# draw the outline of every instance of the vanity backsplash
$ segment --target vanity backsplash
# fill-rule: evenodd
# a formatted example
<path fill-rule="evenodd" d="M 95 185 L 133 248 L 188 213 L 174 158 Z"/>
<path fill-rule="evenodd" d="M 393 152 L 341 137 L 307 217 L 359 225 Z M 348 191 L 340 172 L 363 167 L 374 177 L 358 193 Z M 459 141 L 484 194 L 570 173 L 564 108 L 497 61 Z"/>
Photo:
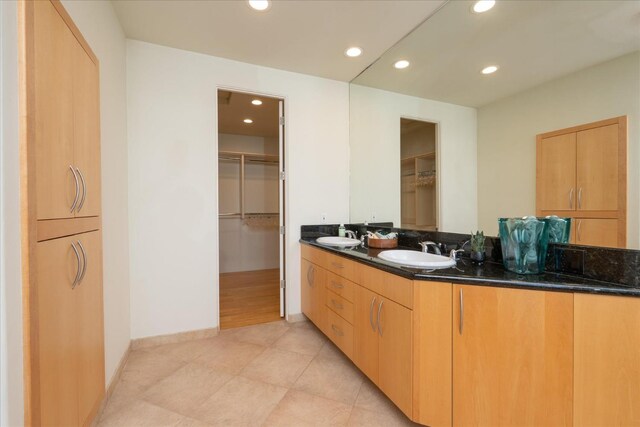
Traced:
<path fill-rule="evenodd" d="M 549 243 L 547 251 L 545 270 L 549 272 L 580 276 L 585 278 L 620 284 L 640 288 L 640 251 L 634 250 Z M 419 250 L 419 242 L 430 241 L 443 245 L 443 254 L 457 248 L 471 238 L 469 234 L 451 233 L 446 232 L 411 230 L 392 227 L 392 223 L 372 223 L 367 225 L 361 224 L 345 224 L 345 229 L 357 232 L 359 237 L 367 231 L 374 231 L 382 229 L 398 233 L 398 247 Z M 308 238 L 338 235 L 338 224 L 306 225 L 301 227 L 301 238 Z M 485 242 L 485 250 L 488 261 L 502 264 L 502 256 L 500 238 L 487 236 Z M 469 257 L 469 248 L 467 244 L 464 256 Z"/>

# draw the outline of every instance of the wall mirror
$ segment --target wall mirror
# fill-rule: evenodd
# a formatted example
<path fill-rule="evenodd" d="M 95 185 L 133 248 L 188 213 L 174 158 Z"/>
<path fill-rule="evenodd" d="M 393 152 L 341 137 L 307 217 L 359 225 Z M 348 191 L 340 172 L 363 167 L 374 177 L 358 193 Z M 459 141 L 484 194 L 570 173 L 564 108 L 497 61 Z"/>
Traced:
<path fill-rule="evenodd" d="M 350 83 L 351 222 L 391 221 L 397 226 L 464 233 L 479 229 L 490 235 L 498 235 L 497 218 L 555 214 L 573 218 L 571 243 L 640 249 L 640 2 L 620 1 L 498 1 L 485 13 L 474 12 L 474 1 L 449 1 Z M 418 151 L 409 155 L 405 146 L 407 124 L 428 123 L 434 128 L 432 166 L 418 170 Z M 421 175 L 433 174 L 433 198 L 412 196 L 409 182 L 417 183 Z M 433 208 L 434 223 L 418 225 L 417 212 Z M 405 69 L 394 66 L 401 59 L 410 63 Z"/>

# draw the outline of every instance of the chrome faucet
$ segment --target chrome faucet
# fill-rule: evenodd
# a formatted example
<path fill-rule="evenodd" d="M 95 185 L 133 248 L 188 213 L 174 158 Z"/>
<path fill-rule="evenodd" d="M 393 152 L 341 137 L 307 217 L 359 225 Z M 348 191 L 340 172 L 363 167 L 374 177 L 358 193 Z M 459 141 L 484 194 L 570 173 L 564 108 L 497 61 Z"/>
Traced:
<path fill-rule="evenodd" d="M 422 249 L 422 252 L 428 252 L 428 247 L 433 247 L 435 255 L 441 255 L 441 251 L 439 247 L 435 242 L 429 241 L 425 241 L 423 242 L 418 242 Z"/>
<path fill-rule="evenodd" d="M 464 249 L 465 246 L 470 243 L 470 240 L 467 240 L 460 245 L 459 249 L 452 249 L 450 253 L 450 258 L 457 260 L 460 258 L 460 254 L 465 252 Z"/>
<path fill-rule="evenodd" d="M 345 230 L 345 236 L 350 238 L 357 239 L 357 233 L 351 230 Z"/>

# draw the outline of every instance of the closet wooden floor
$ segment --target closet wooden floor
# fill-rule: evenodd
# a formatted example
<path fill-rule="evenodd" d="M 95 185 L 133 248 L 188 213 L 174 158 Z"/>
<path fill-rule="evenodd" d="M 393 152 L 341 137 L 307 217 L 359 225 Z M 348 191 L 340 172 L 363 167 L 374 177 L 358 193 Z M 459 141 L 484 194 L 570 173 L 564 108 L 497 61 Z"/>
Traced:
<path fill-rule="evenodd" d="M 227 329 L 280 320 L 279 283 L 279 269 L 271 269 L 242 272 L 224 273 L 220 274 L 220 329 Z"/>

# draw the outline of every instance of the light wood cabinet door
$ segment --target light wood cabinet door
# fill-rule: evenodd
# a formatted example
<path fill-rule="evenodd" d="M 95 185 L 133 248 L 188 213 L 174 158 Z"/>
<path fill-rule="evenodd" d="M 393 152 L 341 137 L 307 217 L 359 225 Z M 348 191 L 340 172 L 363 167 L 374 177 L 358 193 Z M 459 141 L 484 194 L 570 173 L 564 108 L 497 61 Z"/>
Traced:
<path fill-rule="evenodd" d="M 306 259 L 301 259 L 301 300 L 302 312 L 313 322 L 315 322 L 315 318 L 313 297 L 314 293 L 313 288 L 316 283 L 316 276 L 318 268 Z"/>
<path fill-rule="evenodd" d="M 74 177 L 70 168 L 74 163 L 73 143 L 74 139 L 73 118 L 73 48 L 77 41 L 50 1 L 38 1 L 33 4 L 34 14 L 34 90 L 32 98 L 35 105 L 35 135 L 36 202 L 38 219 L 70 218 L 74 216 L 71 209 L 76 193 L 76 187 Z"/>
<path fill-rule="evenodd" d="M 640 299 L 599 295 L 575 294 L 575 334 L 574 359 L 575 363 L 574 426 L 640 426 Z"/>
<path fill-rule="evenodd" d="M 100 175 L 101 171 L 100 158 L 100 133 L 99 80 L 98 65 L 93 62 L 79 43 L 75 42 L 73 52 L 73 66 L 74 76 L 73 87 L 74 163 L 81 182 L 80 198 L 75 216 L 99 216 L 101 211 L 101 200 Z"/>
<path fill-rule="evenodd" d="M 37 243 L 37 320 L 39 325 L 37 338 L 39 369 L 31 374 L 38 376 L 40 385 L 40 424 L 44 426 L 72 426 L 78 424 L 78 372 L 79 355 L 77 351 L 77 333 L 78 329 L 77 304 L 77 291 L 71 288 L 81 268 L 80 252 L 77 257 L 71 244 L 75 243 L 72 237 L 68 237 Z"/>
<path fill-rule="evenodd" d="M 618 135 L 618 123 L 577 132 L 577 180 L 576 185 L 577 197 L 577 210 L 581 211 L 618 210 L 618 191 L 619 167 L 618 150 L 619 146 Z"/>
<path fill-rule="evenodd" d="M 533 291 L 476 286 L 454 285 L 453 378 L 453 426 L 481 425 L 494 426 L 511 426 L 572 425 L 573 375 L 573 295 L 568 293 Z"/>
<path fill-rule="evenodd" d="M 614 247 L 618 247 L 618 225 L 619 221 L 614 219 L 575 218 L 575 244 L 597 246 Z"/>
<path fill-rule="evenodd" d="M 403 306 L 385 298 L 380 299 L 377 316 L 379 333 L 379 366 L 378 371 L 380 388 L 407 416 L 412 417 L 412 334 L 413 330 L 412 317 L 412 311 Z"/>
<path fill-rule="evenodd" d="M 91 421 L 96 414 L 105 392 L 103 307 L 102 264 L 102 236 L 100 230 L 75 236 L 73 240 L 80 243 L 84 264 L 84 274 L 83 279 L 77 286 L 75 290 L 77 299 L 78 321 L 78 351 L 80 356 L 78 365 L 79 383 L 79 423 L 84 425 Z"/>
<path fill-rule="evenodd" d="M 381 299 L 379 295 L 361 286 L 356 285 L 354 312 L 354 362 L 374 383 L 378 384 L 378 370 L 379 364 L 378 341 L 377 318 L 377 309 Z"/>
<path fill-rule="evenodd" d="M 536 190 L 537 198 L 536 206 L 537 210 L 574 210 L 576 206 L 576 133 L 571 133 L 547 138 L 539 138 L 537 145 L 537 167 L 536 171 L 537 179 L 537 186 Z"/>

